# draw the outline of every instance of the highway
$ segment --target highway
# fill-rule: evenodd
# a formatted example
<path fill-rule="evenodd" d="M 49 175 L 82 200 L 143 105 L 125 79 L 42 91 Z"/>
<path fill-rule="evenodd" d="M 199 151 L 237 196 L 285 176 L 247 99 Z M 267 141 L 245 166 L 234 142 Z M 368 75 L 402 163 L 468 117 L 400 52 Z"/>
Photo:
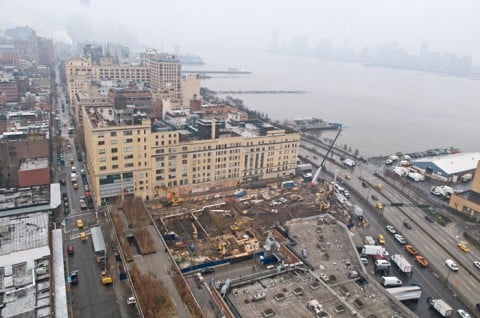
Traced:
<path fill-rule="evenodd" d="M 473 260 L 479 259 L 478 252 L 464 253 L 456 246 L 462 225 L 450 224 L 446 229 L 436 223 L 430 223 L 425 218 L 425 214 L 420 208 L 412 207 L 385 207 L 383 215 L 376 210 L 371 199 L 372 194 L 377 195 L 382 202 L 387 204 L 393 202 L 410 203 L 408 198 L 376 176 L 374 172 L 378 167 L 365 164 L 354 169 L 349 169 L 343 165 L 337 165 L 327 162 L 327 169 L 336 173 L 341 179 L 347 172 L 352 176 L 351 180 L 342 179 L 346 188 L 354 194 L 353 203 L 363 205 L 366 216 L 371 225 L 366 229 L 357 229 L 361 235 L 370 235 L 375 237 L 379 233 L 385 234 L 387 250 L 392 254 L 401 253 L 414 264 L 414 273 L 411 279 L 407 279 L 394 268 L 392 273 L 408 283 L 414 282 L 420 284 L 424 291 L 419 302 L 407 302 L 406 304 L 421 317 L 436 317 L 436 313 L 430 309 L 424 299 L 429 296 L 443 299 L 455 309 L 469 307 L 471 313 L 476 303 L 480 302 L 479 295 L 480 286 L 479 281 L 480 271 L 473 266 Z M 424 269 L 414 262 L 414 258 L 406 253 L 404 249 L 385 229 L 385 224 L 392 224 L 405 236 L 408 242 L 413 244 L 430 263 L 430 268 Z M 304 158 L 308 156 L 308 160 L 314 164 L 319 165 L 326 150 L 316 145 L 307 144 L 307 148 L 302 147 L 300 153 Z M 449 270 L 444 264 L 446 258 L 452 258 L 459 264 L 460 270 L 456 273 Z M 414 227 L 410 230 L 404 227 L 402 222 L 408 218 Z M 377 191 L 372 187 L 379 182 L 385 187 L 382 191 Z M 369 184 L 368 188 L 363 188 L 361 178 Z M 325 178 L 326 174 L 322 172 L 321 176 Z M 305 140 L 301 143 L 305 146 Z M 341 155 L 337 153 L 334 157 Z M 313 153 L 311 149 L 316 149 Z"/>

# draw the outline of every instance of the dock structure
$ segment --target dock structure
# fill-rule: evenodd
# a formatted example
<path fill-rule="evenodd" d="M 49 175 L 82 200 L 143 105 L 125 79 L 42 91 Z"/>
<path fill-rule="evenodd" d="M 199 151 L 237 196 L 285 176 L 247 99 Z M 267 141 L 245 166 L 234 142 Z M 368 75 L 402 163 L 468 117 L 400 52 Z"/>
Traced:
<path fill-rule="evenodd" d="M 221 74 L 240 75 L 247 75 L 252 74 L 252 72 L 243 70 L 232 69 L 226 70 L 184 70 L 182 69 L 181 73 L 188 74 Z"/>

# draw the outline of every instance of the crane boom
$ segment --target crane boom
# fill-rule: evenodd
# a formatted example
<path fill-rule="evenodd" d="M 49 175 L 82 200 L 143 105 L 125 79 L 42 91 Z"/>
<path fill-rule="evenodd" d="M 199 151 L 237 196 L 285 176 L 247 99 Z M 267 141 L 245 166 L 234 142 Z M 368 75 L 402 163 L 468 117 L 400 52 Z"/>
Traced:
<path fill-rule="evenodd" d="M 317 180 L 323 167 L 325 162 L 335 143 L 339 136 L 342 131 L 342 128 L 339 128 L 337 134 L 332 142 L 329 147 L 326 154 L 324 155 L 321 163 L 314 176 L 312 180 L 313 184 Z"/>

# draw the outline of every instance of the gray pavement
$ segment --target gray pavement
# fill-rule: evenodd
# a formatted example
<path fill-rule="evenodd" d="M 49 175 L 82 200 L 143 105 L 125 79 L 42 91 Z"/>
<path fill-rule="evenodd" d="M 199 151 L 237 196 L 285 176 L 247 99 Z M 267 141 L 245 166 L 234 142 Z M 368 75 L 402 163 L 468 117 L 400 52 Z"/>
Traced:
<path fill-rule="evenodd" d="M 149 225 L 148 230 L 155 245 L 158 249 L 156 253 L 145 255 L 136 255 L 134 258 L 134 262 L 137 266 L 139 270 L 145 273 L 149 272 L 155 275 L 162 283 L 167 290 L 176 308 L 176 314 L 174 317 L 182 318 L 191 316 L 182 300 L 175 286 L 175 284 L 170 274 L 171 260 L 170 255 L 163 250 L 164 245 L 153 225 Z"/>

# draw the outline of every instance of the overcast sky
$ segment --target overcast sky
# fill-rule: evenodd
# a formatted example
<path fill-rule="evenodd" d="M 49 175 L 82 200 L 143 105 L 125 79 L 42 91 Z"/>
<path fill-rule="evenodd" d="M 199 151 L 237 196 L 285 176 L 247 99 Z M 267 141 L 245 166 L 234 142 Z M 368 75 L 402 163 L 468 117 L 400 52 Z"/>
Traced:
<path fill-rule="evenodd" d="M 42 0 L 0 0 L 0 28 L 22 25 L 31 25 L 41 36 L 67 38 L 67 34 L 73 38 L 94 40 L 101 42 L 109 39 L 117 41 L 134 41 L 145 46 L 172 51 L 175 45 L 179 45 L 182 52 L 204 54 L 210 51 L 223 51 L 253 48 L 269 49 L 272 28 L 278 28 L 280 43 L 298 35 L 308 35 L 314 46 L 320 38 L 330 39 L 337 46 L 343 45 L 345 40 L 354 47 L 374 46 L 386 42 L 394 42 L 413 53 L 417 53 L 422 41 L 428 42 L 431 49 L 473 56 L 476 65 L 480 64 L 480 24 L 479 20 L 480 8 L 479 0 L 330 0 L 293 1 L 275 0 L 245 0 L 241 1 L 207 0 L 168 1 L 156 0 Z"/>

